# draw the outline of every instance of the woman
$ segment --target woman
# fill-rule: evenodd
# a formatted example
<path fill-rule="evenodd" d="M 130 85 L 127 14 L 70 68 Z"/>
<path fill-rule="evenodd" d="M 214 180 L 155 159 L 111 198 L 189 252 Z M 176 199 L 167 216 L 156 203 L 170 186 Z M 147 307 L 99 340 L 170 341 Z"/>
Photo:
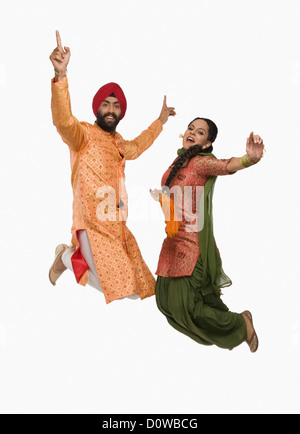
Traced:
<path fill-rule="evenodd" d="M 229 277 L 224 273 L 220 256 L 213 235 L 212 212 L 212 198 L 215 179 L 220 175 L 229 175 L 246 168 L 260 161 L 263 153 L 263 140 L 252 132 L 247 140 L 246 150 L 247 154 L 241 158 L 235 158 L 218 160 L 211 154 L 218 130 L 213 121 L 203 118 L 196 118 L 189 125 L 183 137 L 183 148 L 178 151 L 178 157 L 162 177 L 163 190 L 150 192 L 156 200 L 160 200 L 166 219 L 168 236 L 164 241 L 160 255 L 157 272 L 156 293 L 157 306 L 174 328 L 200 343 L 206 345 L 216 345 L 222 348 L 232 349 L 246 341 L 252 353 L 258 350 L 258 340 L 253 324 L 251 312 L 247 311 L 240 314 L 231 312 L 221 299 L 221 289 L 232 284 Z"/>

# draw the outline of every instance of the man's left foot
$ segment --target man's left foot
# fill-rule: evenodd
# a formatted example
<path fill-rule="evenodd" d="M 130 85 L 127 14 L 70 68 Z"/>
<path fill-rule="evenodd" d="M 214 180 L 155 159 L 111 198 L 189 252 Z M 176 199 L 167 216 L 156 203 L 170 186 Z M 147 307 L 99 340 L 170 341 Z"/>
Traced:
<path fill-rule="evenodd" d="M 61 244 L 56 247 L 55 254 L 55 259 L 49 271 L 49 279 L 52 285 L 55 286 L 58 279 L 61 275 L 66 269 L 66 268 L 62 261 L 62 256 L 65 251 L 69 248 L 66 244 Z"/>

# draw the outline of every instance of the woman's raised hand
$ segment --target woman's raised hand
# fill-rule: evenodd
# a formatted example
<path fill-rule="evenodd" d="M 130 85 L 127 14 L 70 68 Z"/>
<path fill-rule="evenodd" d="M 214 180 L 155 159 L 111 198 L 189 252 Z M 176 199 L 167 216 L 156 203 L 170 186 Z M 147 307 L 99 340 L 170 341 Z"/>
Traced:
<path fill-rule="evenodd" d="M 56 75 L 61 76 L 65 76 L 67 71 L 67 66 L 69 62 L 71 53 L 69 47 L 63 47 L 62 44 L 59 32 L 57 30 L 56 32 L 56 36 L 57 46 L 53 51 L 50 56 L 50 59 L 54 67 Z"/>
<path fill-rule="evenodd" d="M 164 96 L 164 99 L 162 109 L 160 115 L 158 119 L 163 123 L 161 124 L 165 124 L 170 116 L 174 116 L 176 115 L 175 108 L 173 107 L 168 107 L 166 101 L 166 96 Z"/>
<path fill-rule="evenodd" d="M 246 151 L 248 155 L 248 157 L 251 163 L 254 164 L 256 163 L 262 158 L 264 149 L 263 139 L 258 135 L 254 135 L 254 134 L 255 133 L 251 132 L 246 144 Z"/>

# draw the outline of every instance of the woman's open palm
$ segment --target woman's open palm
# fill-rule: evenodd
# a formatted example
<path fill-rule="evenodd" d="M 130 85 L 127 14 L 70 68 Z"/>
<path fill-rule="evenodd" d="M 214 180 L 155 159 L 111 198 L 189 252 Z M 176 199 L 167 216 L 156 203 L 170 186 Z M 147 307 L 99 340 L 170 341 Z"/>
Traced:
<path fill-rule="evenodd" d="M 248 155 L 249 159 L 251 163 L 255 163 L 259 161 L 262 157 L 264 148 L 263 139 L 258 135 L 254 135 L 253 131 L 252 133 L 251 131 L 250 135 L 247 140 L 246 147 L 246 151 Z"/>

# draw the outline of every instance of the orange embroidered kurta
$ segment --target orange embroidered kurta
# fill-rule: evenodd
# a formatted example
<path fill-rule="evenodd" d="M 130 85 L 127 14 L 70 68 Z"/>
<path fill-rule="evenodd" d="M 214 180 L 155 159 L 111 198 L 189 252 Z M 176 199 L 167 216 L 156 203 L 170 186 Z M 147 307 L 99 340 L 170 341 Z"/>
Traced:
<path fill-rule="evenodd" d="M 136 241 L 134 237 L 126 225 L 127 196 L 124 181 L 125 161 L 138 158 L 143 152 L 151 146 L 162 130 L 162 124 L 158 119 L 154 122 L 134 140 L 126 142 L 118 132 L 113 136 L 109 133 L 102 130 L 96 123 L 93 125 L 86 122 L 79 122 L 72 114 L 67 78 L 55 83 L 52 79 L 52 110 L 53 122 L 65 143 L 69 146 L 71 165 L 71 180 L 73 191 L 73 212 L 72 243 L 79 249 L 76 233 L 80 230 L 86 230 L 88 235 L 99 280 L 107 303 L 134 294 L 139 294 L 141 299 L 154 295 L 155 279 L 143 259 Z M 115 192 L 115 201 L 106 198 L 109 192 Z M 87 281 L 87 272 L 81 278 L 80 283 L 85 285 Z M 107 207 L 102 205 L 110 203 Z"/>

